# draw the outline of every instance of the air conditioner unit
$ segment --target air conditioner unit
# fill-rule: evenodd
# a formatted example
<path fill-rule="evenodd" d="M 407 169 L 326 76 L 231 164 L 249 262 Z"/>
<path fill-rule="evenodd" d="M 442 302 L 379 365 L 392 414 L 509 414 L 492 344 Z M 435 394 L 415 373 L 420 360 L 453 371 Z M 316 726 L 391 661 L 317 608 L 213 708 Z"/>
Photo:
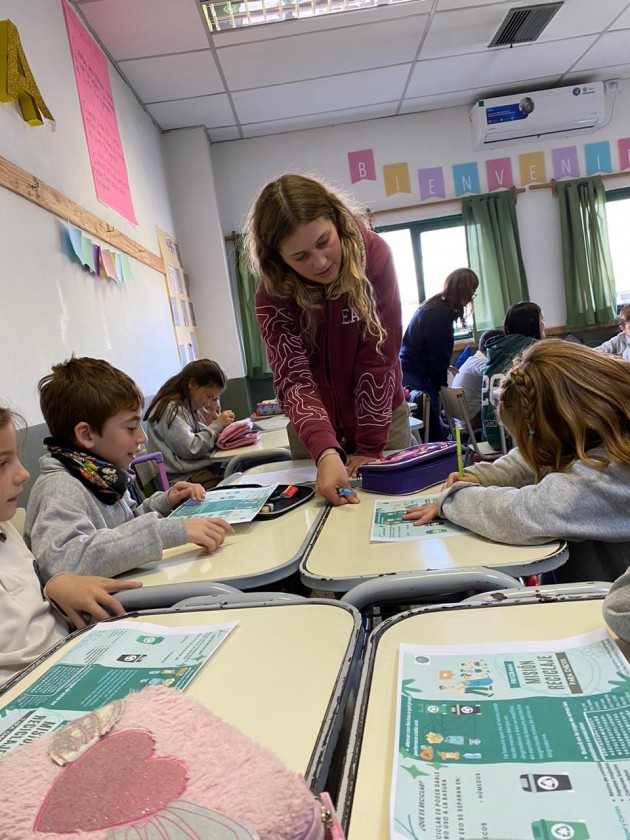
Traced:
<path fill-rule="evenodd" d="M 577 85 L 495 98 L 480 100 L 472 107 L 470 114 L 474 149 L 482 149 L 509 141 L 524 140 L 561 134 L 590 133 L 606 123 L 606 107 L 604 85 L 601 81 L 589 84 Z"/>

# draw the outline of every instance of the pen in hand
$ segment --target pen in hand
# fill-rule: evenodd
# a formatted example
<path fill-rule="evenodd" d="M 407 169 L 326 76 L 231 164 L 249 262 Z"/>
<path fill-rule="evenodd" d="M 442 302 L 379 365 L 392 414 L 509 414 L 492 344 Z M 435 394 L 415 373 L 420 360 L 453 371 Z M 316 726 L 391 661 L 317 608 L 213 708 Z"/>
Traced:
<path fill-rule="evenodd" d="M 348 496 L 355 495 L 355 494 L 354 490 L 347 488 L 342 487 L 338 487 L 337 486 L 336 491 L 339 496 Z"/>

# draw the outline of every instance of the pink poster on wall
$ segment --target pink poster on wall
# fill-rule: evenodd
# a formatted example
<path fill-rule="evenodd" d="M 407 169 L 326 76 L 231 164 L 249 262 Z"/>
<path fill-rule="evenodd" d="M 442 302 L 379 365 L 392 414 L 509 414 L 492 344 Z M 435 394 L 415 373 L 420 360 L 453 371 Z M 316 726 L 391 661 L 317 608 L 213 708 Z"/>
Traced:
<path fill-rule="evenodd" d="M 108 60 L 66 2 L 62 1 L 87 143 L 97 198 L 109 207 L 132 223 L 137 224 L 131 196 L 126 165 L 119 132 L 109 76 Z"/>

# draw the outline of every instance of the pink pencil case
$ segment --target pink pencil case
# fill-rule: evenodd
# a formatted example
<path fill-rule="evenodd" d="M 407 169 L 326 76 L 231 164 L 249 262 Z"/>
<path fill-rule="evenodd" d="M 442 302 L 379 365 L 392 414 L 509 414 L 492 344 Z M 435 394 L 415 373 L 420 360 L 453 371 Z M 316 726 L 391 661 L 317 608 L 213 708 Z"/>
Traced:
<path fill-rule="evenodd" d="M 218 436 L 216 440 L 216 447 L 222 450 L 226 450 L 255 444 L 260 441 L 260 432 L 253 429 L 253 422 L 249 417 L 241 420 L 233 422 L 222 431 Z"/>
<path fill-rule="evenodd" d="M 301 777 L 284 766 L 275 755 L 177 689 L 153 685 L 103 707 L 7 754 L 0 762 L 0 833 L 15 840 L 130 840 L 155 837 L 202 840 L 344 840 L 329 797 L 315 798 Z"/>

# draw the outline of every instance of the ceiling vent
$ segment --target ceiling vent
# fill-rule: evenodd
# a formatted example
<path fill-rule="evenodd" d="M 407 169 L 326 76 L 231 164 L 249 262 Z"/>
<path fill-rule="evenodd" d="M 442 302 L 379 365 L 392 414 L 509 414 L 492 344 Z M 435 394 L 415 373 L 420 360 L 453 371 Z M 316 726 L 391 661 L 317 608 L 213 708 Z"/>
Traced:
<path fill-rule="evenodd" d="M 488 46 L 489 47 L 518 44 L 519 43 L 535 41 L 539 36 L 564 3 L 564 1 L 516 8 L 509 10 L 504 21 Z"/>

